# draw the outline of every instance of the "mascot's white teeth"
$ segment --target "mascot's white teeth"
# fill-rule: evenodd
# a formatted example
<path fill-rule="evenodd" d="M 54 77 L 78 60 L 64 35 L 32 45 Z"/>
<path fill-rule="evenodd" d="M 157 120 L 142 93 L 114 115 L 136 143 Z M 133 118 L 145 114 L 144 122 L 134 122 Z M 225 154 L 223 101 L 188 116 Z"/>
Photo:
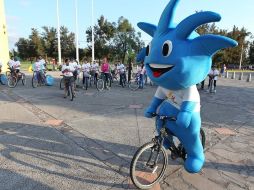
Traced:
<path fill-rule="evenodd" d="M 156 68 L 160 69 L 164 69 L 173 67 L 173 65 L 169 65 L 155 64 L 150 64 L 148 65 L 152 68 L 154 68 L 158 69 Z"/>

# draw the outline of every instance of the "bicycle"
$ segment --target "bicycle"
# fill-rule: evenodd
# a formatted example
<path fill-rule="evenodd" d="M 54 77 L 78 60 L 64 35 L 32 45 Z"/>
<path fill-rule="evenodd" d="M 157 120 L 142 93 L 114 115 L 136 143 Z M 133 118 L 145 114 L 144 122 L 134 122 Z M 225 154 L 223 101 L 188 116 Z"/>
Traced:
<path fill-rule="evenodd" d="M 54 78 L 50 75 L 47 75 L 46 72 L 47 71 L 45 71 L 41 73 L 39 72 L 41 71 L 35 71 L 33 72 L 32 81 L 32 86 L 33 88 L 37 88 L 38 86 L 47 85 L 48 85 L 47 82 L 48 78 Z"/>
<path fill-rule="evenodd" d="M 107 82 L 106 79 L 105 73 L 101 73 L 99 79 L 97 80 L 96 87 L 98 91 L 103 91 L 105 88 L 109 90 L 111 86 L 111 81 L 109 77 L 108 78 Z"/>
<path fill-rule="evenodd" d="M 123 73 L 119 73 L 120 77 L 120 85 L 124 88 L 126 85 L 127 81 L 126 77 L 126 73 L 125 72 Z"/>
<path fill-rule="evenodd" d="M 211 93 L 216 93 L 216 90 L 214 88 L 214 77 L 209 77 L 209 83 L 210 85 L 208 87 L 208 92 Z"/>
<path fill-rule="evenodd" d="M 25 84 L 26 86 L 26 78 L 25 74 L 20 72 L 18 73 L 15 72 L 17 71 L 13 68 L 9 68 L 10 71 L 6 71 L 8 72 L 7 74 L 9 75 L 6 75 L 8 79 L 7 78 L 8 82 L 7 83 L 10 88 L 15 88 L 17 84 L 21 79 L 23 87 Z"/>
<path fill-rule="evenodd" d="M 132 90 L 134 91 L 138 89 L 139 88 L 140 80 L 140 75 L 137 73 L 136 73 L 132 75 L 133 77 L 129 82 L 128 87 Z"/>
<path fill-rule="evenodd" d="M 146 143 L 137 150 L 131 162 L 130 169 L 130 173 L 131 179 L 133 183 L 137 188 L 144 189 L 148 189 L 157 183 L 163 178 L 168 162 L 168 158 L 165 147 L 164 148 L 163 143 L 166 138 L 170 145 L 168 149 L 171 151 L 171 159 L 175 160 L 179 157 L 186 161 L 187 154 L 183 146 L 178 139 L 166 126 L 166 121 L 176 121 L 175 117 L 162 116 L 158 116 L 154 113 L 153 116 L 157 116 L 156 122 L 157 124 L 158 120 L 162 121 L 162 127 L 159 132 L 159 135 L 154 137 L 151 142 Z M 205 145 L 205 133 L 201 127 L 200 134 L 201 142 L 204 149 Z"/>
<path fill-rule="evenodd" d="M 72 77 L 64 77 L 65 83 L 66 83 L 65 85 L 67 89 L 67 95 L 72 102 L 75 96 L 74 92 L 74 88 L 72 87 L 74 87 L 73 82 L 74 84 L 74 78 Z"/>

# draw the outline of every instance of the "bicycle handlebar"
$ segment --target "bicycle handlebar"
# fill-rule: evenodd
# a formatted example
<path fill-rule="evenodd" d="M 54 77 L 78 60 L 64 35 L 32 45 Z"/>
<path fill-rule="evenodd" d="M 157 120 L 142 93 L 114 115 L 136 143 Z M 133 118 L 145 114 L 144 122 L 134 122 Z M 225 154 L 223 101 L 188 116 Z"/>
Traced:
<path fill-rule="evenodd" d="M 152 113 L 152 117 L 160 116 L 158 117 L 163 120 L 175 121 L 178 119 L 176 117 L 170 116 L 165 116 L 159 115 L 155 113 Z"/>

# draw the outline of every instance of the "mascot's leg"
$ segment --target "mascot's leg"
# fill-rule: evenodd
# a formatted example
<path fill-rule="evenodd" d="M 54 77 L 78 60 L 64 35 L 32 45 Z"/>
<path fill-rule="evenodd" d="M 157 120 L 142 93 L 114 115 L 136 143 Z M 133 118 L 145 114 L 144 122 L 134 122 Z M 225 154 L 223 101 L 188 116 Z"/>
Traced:
<path fill-rule="evenodd" d="M 193 113 L 193 114 L 190 126 L 186 129 L 188 131 L 184 134 L 183 139 L 183 144 L 186 150 L 187 154 L 187 158 L 184 165 L 186 170 L 191 173 L 195 173 L 199 172 L 202 168 L 205 160 L 204 151 L 203 153 L 203 148 L 200 137 L 200 132 L 201 122 L 200 113 Z"/>
<path fill-rule="evenodd" d="M 177 136 L 182 143 L 187 153 L 187 158 L 185 162 L 184 166 L 187 171 L 191 173 L 196 173 L 200 171 L 201 170 L 204 163 L 205 159 L 203 151 L 203 147 L 201 143 L 200 135 L 200 131 L 201 123 L 200 113 L 193 113 L 192 119 L 189 127 L 187 128 L 182 128 L 171 122 L 166 123 L 169 129 Z"/>
<path fill-rule="evenodd" d="M 177 117 L 177 115 L 179 111 L 179 110 L 166 101 L 164 101 L 160 106 L 158 114 L 159 115 L 156 119 L 157 119 L 157 124 L 156 122 L 157 126 L 156 127 L 158 134 L 163 124 L 162 121 L 163 123 L 163 121 L 159 119 L 159 116 L 164 116 Z M 169 148 L 170 144 L 170 143 L 168 139 L 164 139 L 164 146 L 167 150 Z M 176 123 L 171 121 L 170 123 L 174 125 Z M 166 125 L 168 125 L 169 121 L 167 121 Z"/>

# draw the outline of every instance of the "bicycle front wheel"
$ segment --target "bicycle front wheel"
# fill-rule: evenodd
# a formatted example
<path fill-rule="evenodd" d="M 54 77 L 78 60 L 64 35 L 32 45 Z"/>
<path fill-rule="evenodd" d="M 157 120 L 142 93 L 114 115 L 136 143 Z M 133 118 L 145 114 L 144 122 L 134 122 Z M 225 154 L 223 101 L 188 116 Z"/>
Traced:
<path fill-rule="evenodd" d="M 97 82 L 96 87 L 98 91 L 103 91 L 104 87 L 104 80 L 102 79 L 98 79 Z"/>
<path fill-rule="evenodd" d="M 32 86 L 33 88 L 37 88 L 39 82 L 37 78 L 37 76 L 35 73 L 32 78 Z"/>
<path fill-rule="evenodd" d="M 139 87 L 138 81 L 134 79 L 133 79 L 129 81 L 129 85 L 128 85 L 130 89 L 134 91 L 138 89 Z"/>
<path fill-rule="evenodd" d="M 168 160 L 167 154 L 165 148 L 163 147 L 160 149 L 154 142 L 150 142 L 145 144 L 141 147 L 138 150 L 135 154 L 131 162 L 130 171 L 131 180 L 135 186 L 141 189 L 149 189 L 161 180 L 164 175 L 167 166 Z"/>
<path fill-rule="evenodd" d="M 70 101 L 73 101 L 74 97 L 74 96 L 73 92 L 74 94 L 73 90 L 72 85 L 71 83 L 68 88 L 68 92 Z"/>
<path fill-rule="evenodd" d="M 26 77 L 24 73 L 21 74 L 21 79 L 23 86 L 26 85 Z"/>
<path fill-rule="evenodd" d="M 8 86 L 11 88 L 15 88 L 17 84 L 17 78 L 14 76 L 9 76 L 8 81 Z"/>

